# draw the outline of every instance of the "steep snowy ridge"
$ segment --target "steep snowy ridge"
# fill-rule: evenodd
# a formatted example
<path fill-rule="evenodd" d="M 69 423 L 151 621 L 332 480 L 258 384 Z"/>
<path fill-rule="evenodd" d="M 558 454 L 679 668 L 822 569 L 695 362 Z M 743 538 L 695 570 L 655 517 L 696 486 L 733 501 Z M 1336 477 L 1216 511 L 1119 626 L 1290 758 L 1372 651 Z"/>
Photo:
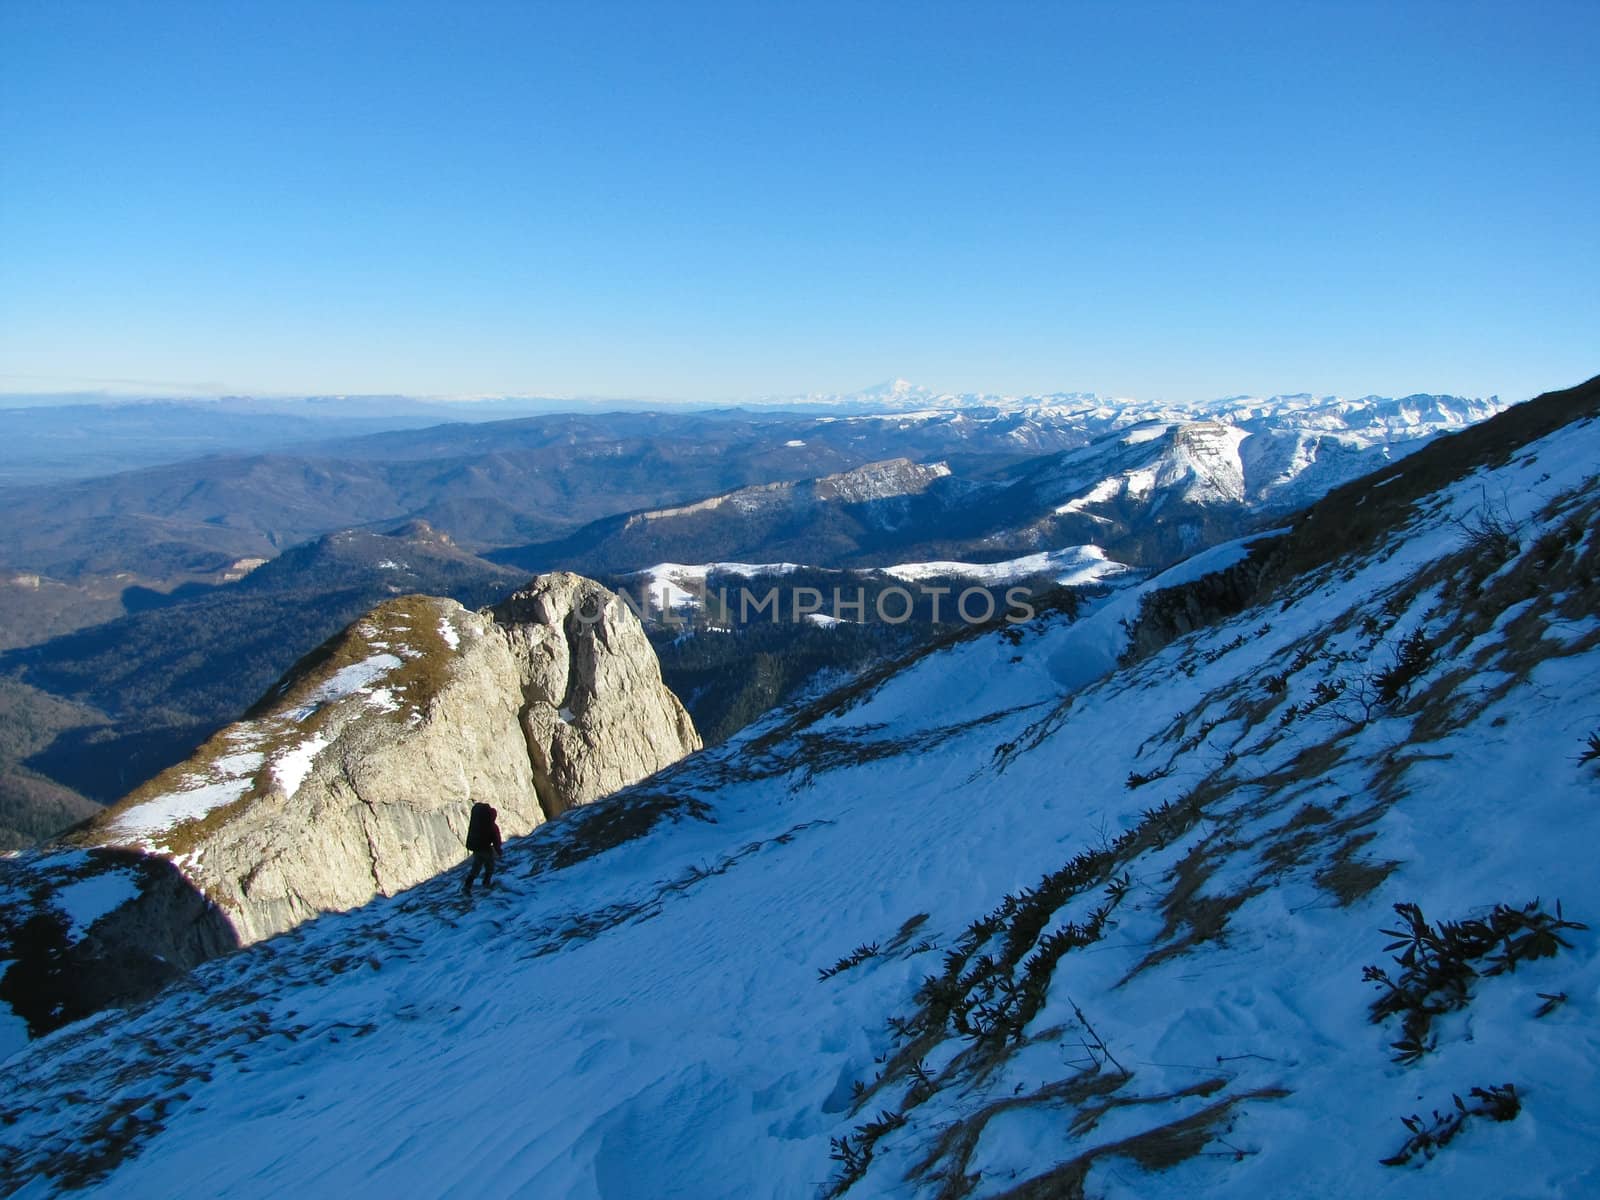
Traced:
<path fill-rule="evenodd" d="M 1216 565 L 1321 552 L 1257 602 L 1109 675 L 1080 669 L 1086 635 L 1127 633 L 1114 612 L 965 635 L 537 831 L 511 848 L 509 886 L 465 907 L 448 876 L 203 966 L 189 987 L 57 1033 L 8 1060 L 0 1120 L 0 1187 L 31 1198 L 69 1186 L 116 1197 L 310 1194 L 564 1197 L 1577 1196 L 1600 1190 L 1593 1131 L 1600 1126 L 1600 887 L 1590 853 L 1600 835 L 1600 776 L 1582 752 L 1600 726 L 1600 421 L 1591 384 L 1579 420 L 1523 446 L 1497 424 L 1506 452 L 1422 487 L 1397 464 L 1385 481 L 1420 498 L 1368 529 L 1350 554 L 1296 531 L 1216 555 Z M 1397 1049 L 1411 1020 L 1367 967 L 1421 988 L 1390 947 L 1410 902 L 1426 949 L 1440 922 L 1478 920 L 1540 937 L 1477 954 L 1457 991 L 1426 991 L 1417 1054 Z"/>
<path fill-rule="evenodd" d="M 856 503 L 885 499 L 920 492 L 935 480 L 951 474 L 948 464 L 938 463 L 919 465 L 904 458 L 868 465 L 818 480 L 815 485 L 815 495 L 820 499 Z"/>
<path fill-rule="evenodd" d="M 1067 452 L 1027 481 L 1042 500 L 1054 500 L 1056 513 L 1093 513 L 1095 506 L 1119 500 L 1159 501 L 1162 497 L 1197 505 L 1245 504 L 1266 511 L 1283 511 L 1309 503 L 1332 488 L 1417 449 L 1439 433 L 1457 430 L 1494 414 L 1494 406 L 1480 402 L 1443 403 L 1443 398 L 1424 398 L 1438 403 L 1426 405 L 1386 401 L 1296 409 L 1270 405 L 1221 406 L 1205 421 L 1148 416 L 1079 450 Z"/>
<path fill-rule="evenodd" d="M 1154 493 L 1165 493 L 1182 502 L 1197 504 L 1236 504 L 1245 501 L 1245 478 L 1238 447 L 1250 436 L 1240 429 L 1218 422 L 1195 422 L 1170 426 L 1143 425 L 1122 436 L 1109 457 L 1100 442 L 1074 458 L 1077 471 L 1067 475 L 1057 487 L 1081 493 L 1057 507 L 1057 513 L 1079 512 L 1095 504 L 1120 499 L 1149 501 Z M 1111 470 L 1085 487 L 1082 482 L 1083 465 L 1088 465 L 1094 475 Z"/>

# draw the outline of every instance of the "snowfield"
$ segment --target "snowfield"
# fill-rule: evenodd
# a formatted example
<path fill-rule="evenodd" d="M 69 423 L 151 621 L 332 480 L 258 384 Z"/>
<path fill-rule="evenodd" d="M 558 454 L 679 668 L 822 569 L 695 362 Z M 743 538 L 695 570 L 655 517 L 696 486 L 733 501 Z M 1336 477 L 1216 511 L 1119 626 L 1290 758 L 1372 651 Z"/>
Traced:
<path fill-rule="evenodd" d="M 1128 574 L 1130 567 L 1108 558 L 1100 547 L 1090 544 L 1037 553 L 997 562 L 930 561 L 897 564 L 884 567 L 849 568 L 855 574 L 879 573 L 907 583 L 939 578 L 967 578 L 978 584 L 996 585 L 1043 577 L 1067 586 L 1087 586 Z M 734 562 L 695 564 L 664 562 L 630 574 L 626 593 L 642 609 L 677 613 L 694 612 L 702 608 L 710 576 L 741 578 L 789 575 L 806 568 L 794 563 L 753 564 Z"/>
<path fill-rule="evenodd" d="M 60 889 L 54 894 L 53 901 L 67 916 L 73 927 L 80 935 L 88 930 L 99 918 L 135 896 L 138 891 L 137 880 L 131 871 L 111 871 L 85 878 Z"/>
<path fill-rule="evenodd" d="M 262 753 L 251 750 L 244 750 L 220 757 L 211 763 L 206 776 L 191 776 L 186 781 L 187 786 L 155 797 L 125 810 L 114 820 L 113 829 L 130 839 L 149 845 L 159 844 L 161 835 L 177 824 L 200 819 L 215 808 L 239 800 L 254 786 L 254 776 L 266 759 Z"/>
<path fill-rule="evenodd" d="M 687 1198 L 1032 1196 L 1565 1197 L 1600 1194 L 1600 875 L 1600 774 L 1578 754 L 1600 722 L 1600 621 L 1580 608 L 1595 587 L 1600 423 L 1591 419 L 1452 485 L 1366 554 L 1298 578 L 1268 604 L 1207 625 L 1130 668 L 1112 669 L 1141 596 L 1244 559 L 1250 538 L 1121 595 L 1076 626 L 1056 617 L 968 638 L 762 726 L 509 847 L 502 888 L 462 904 L 455 876 L 305 927 L 196 970 L 192 986 L 50 1035 L 8 1060 L 0 1121 L 0 1185 L 25 1198 L 73 1187 L 116 1198 L 354 1196 Z M 1578 923 L 1555 953 L 1468 980 L 1466 1004 L 1433 1018 L 1432 1049 L 1397 1063 L 1398 1017 L 1374 1022 L 1369 964 L 1396 974 L 1393 904 L 1412 901 L 1435 924 L 1536 901 Z M 1401 1118 L 1456 1112 L 1452 1096 L 1509 1084 L 1521 1109 L 1507 1121 L 1473 1115 L 1437 1154 L 1390 1167 L 1411 1134 Z M 1373 699 L 1416 632 L 1434 649 L 1389 701 Z M 1485 516 L 1516 528 L 1515 550 L 1483 536 Z"/>
<path fill-rule="evenodd" d="M 882 568 L 883 573 L 904 581 L 914 581 L 942 577 L 965 577 L 981 583 L 998 584 L 1041 576 L 1051 576 L 1058 584 L 1078 586 L 1097 582 L 1128 571 L 1129 567 L 1108 559 L 1100 547 L 1091 544 L 1038 553 L 999 562 L 982 564 L 951 561 L 936 561 L 901 564 Z"/>
<path fill-rule="evenodd" d="M 293 797 L 312 768 L 317 754 L 331 742 L 331 738 L 319 731 L 281 754 L 273 761 L 272 770 L 274 778 L 286 796 Z"/>

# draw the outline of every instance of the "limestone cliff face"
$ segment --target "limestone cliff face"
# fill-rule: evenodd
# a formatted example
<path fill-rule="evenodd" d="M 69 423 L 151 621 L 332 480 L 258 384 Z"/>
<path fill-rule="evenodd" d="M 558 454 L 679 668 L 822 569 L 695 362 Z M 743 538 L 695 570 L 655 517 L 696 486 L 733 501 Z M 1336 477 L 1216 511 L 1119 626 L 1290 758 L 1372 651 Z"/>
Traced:
<path fill-rule="evenodd" d="M 700 748 L 701 742 L 686 711 L 661 681 L 658 663 L 639 622 L 613 594 L 594 582 L 570 573 L 541 576 L 489 612 L 506 640 L 519 671 L 522 701 L 520 719 L 541 807 L 547 817 L 606 795 Z"/>
<path fill-rule="evenodd" d="M 61 887 L 78 887 L 110 850 L 172 865 L 164 874 L 118 867 L 132 881 L 119 904 L 90 921 L 62 921 L 63 939 L 112 952 L 124 944 L 160 945 L 162 963 L 187 967 L 233 944 L 251 944 L 325 911 L 348 909 L 415 884 L 461 862 L 470 804 L 491 803 L 506 837 L 522 835 L 552 816 L 626 786 L 698 749 L 701 743 L 684 708 L 661 681 L 658 662 L 635 616 L 604 587 L 574 574 L 541 575 L 497 607 L 474 613 L 448 599 L 406 595 L 380 605 L 295 667 L 244 719 L 218 732 L 189 759 L 155 778 L 71 837 L 71 875 Z M 170 892 L 187 885 L 217 931 L 200 939 L 166 937 L 163 928 L 180 909 Z M 63 848 L 38 856 L 37 881 L 0 891 L 48 893 L 49 863 L 65 861 Z M 29 869 L 19 860 L 8 874 Z"/>
<path fill-rule="evenodd" d="M 523 835 L 547 818 L 630 784 L 700 747 L 684 708 L 661 682 L 657 661 L 635 617 L 604 587 L 572 574 L 542 576 L 493 610 L 472 613 L 450 600 L 412 595 L 381 604 L 294 672 L 243 721 L 217 734 L 193 759 L 163 774 L 129 797 L 96 831 L 101 842 L 131 842 L 174 854 L 182 869 L 231 919 L 243 944 L 282 931 L 323 910 L 349 908 L 407 887 L 460 862 L 471 803 L 493 804 L 506 837 Z"/>

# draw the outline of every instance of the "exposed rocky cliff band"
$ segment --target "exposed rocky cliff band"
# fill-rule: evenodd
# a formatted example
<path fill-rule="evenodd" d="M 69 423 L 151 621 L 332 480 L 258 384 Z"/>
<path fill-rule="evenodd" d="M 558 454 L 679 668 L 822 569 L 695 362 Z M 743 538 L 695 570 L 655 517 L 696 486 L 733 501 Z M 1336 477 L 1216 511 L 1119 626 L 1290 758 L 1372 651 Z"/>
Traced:
<path fill-rule="evenodd" d="M 628 785 L 701 747 L 688 713 L 661 681 L 657 660 L 635 616 L 606 589 L 578 575 L 542 575 L 494 608 L 472 613 L 450 599 L 405 595 L 378 606 L 300 663 L 240 721 L 218 732 L 189 759 L 149 781 L 61 845 L 7 865 L 0 892 L 14 930 L 38 913 L 55 916 L 64 948 L 88 941 L 125 958 L 128 947 L 151 947 L 153 985 L 172 972 L 155 970 L 156 959 L 187 968 L 232 943 L 245 945 L 290 928 L 323 911 L 348 909 L 415 884 L 461 862 L 470 804 L 493 804 L 506 837 L 524 835 L 542 821 Z M 168 938 L 172 883 L 185 882 L 213 908 L 218 937 Z M 107 871 L 120 871 L 128 886 L 105 890 L 119 902 L 100 912 L 74 914 L 51 901 L 56 873 L 65 889 Z M 158 889 L 104 851 L 123 848 L 174 864 Z"/>

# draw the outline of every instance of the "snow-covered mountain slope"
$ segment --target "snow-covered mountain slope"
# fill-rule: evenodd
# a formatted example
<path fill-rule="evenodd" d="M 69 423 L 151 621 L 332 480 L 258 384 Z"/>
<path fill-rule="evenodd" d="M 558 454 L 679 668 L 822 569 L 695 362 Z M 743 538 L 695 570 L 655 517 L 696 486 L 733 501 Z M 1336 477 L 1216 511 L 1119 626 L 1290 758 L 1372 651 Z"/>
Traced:
<path fill-rule="evenodd" d="M 1092 511 L 1094 505 L 1118 499 L 1141 499 L 1153 504 L 1168 498 L 1191 504 L 1245 503 L 1256 509 L 1283 511 L 1301 505 L 1391 460 L 1421 448 L 1431 437 L 1476 423 L 1499 411 L 1494 403 L 1446 397 L 1412 397 L 1400 402 L 1373 398 L 1349 404 L 1331 397 L 1319 402 L 1227 402 L 1216 405 L 1205 421 L 1169 414 L 1148 415 L 1082 449 L 1065 453 L 1027 477 L 1034 490 L 1042 494 L 1052 488 L 1063 497 L 1057 512 Z M 1140 414 L 1136 407 L 1124 419 Z"/>
<path fill-rule="evenodd" d="M 1484 429 L 1471 464 L 1437 453 L 1392 468 L 1251 551 L 1213 551 L 1244 605 L 1110 675 L 1086 680 L 1078 665 L 1090 633 L 1114 650 L 1218 575 L 1146 594 L 1137 620 L 1043 621 L 960 638 L 539 830 L 511 849 L 509 886 L 467 908 L 449 876 L 201 967 L 188 988 L 55 1034 L 5 1062 L 0 1182 L 21 1197 L 72 1187 L 116 1197 L 347 1195 L 635 1197 L 1450 1196 L 1578 1196 L 1600 1192 L 1593 1131 L 1600 1126 L 1600 934 L 1600 885 L 1591 858 L 1600 830 L 1600 775 L 1583 754 L 1600 727 L 1600 388 L 1590 384 L 1574 424 L 1522 445 L 1529 414 Z"/>
<path fill-rule="evenodd" d="M 1033 578 L 1047 578 L 1059 585 L 1076 586 L 1097 583 L 1122 576 L 1128 569 L 1125 565 L 1108 560 L 1099 547 L 1090 544 L 1034 554 L 992 563 L 975 563 L 947 560 L 901 563 L 882 568 L 884 574 L 905 581 L 918 581 L 932 578 L 955 577 L 987 584 L 999 584 Z"/>
<path fill-rule="evenodd" d="M 1106 399 L 1086 394 L 1014 399 L 973 396 L 930 396 L 908 384 L 895 395 L 923 398 L 929 414 L 945 412 L 1019 421 L 1018 433 L 1031 443 L 1046 441 L 1021 432 L 1028 426 L 1076 429 L 1088 444 L 1061 454 L 1053 464 L 1063 502 L 1077 501 L 1079 506 L 1116 497 L 1163 491 L 1193 503 L 1246 502 L 1257 507 L 1285 510 L 1308 503 L 1323 493 L 1421 445 L 1439 433 L 1462 429 L 1504 410 L 1498 399 L 1419 395 L 1396 399 L 1370 396 L 1355 400 L 1303 394 L 1265 398 L 1235 397 L 1195 406 Z"/>
<path fill-rule="evenodd" d="M 1239 446 L 1250 437 L 1244 430 L 1221 422 L 1196 422 L 1177 425 L 1155 422 L 1138 425 L 1125 433 L 1102 439 L 1079 451 L 1068 453 L 1027 477 L 1026 484 L 1043 505 L 1059 497 L 1067 497 L 1053 509 L 1059 514 L 1083 512 L 1110 501 L 1156 503 L 1155 493 L 1184 504 L 1241 504 L 1247 497 Z"/>

